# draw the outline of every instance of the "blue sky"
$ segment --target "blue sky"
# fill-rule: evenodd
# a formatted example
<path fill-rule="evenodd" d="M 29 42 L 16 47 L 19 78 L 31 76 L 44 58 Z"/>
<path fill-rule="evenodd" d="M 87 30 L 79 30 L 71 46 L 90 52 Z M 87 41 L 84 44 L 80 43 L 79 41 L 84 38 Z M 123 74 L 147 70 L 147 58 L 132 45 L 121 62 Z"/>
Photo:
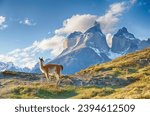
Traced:
<path fill-rule="evenodd" d="M 74 31 L 84 31 L 89 27 L 93 25 L 93 20 L 98 20 L 101 24 L 103 32 L 107 35 L 113 35 L 119 28 L 123 27 L 127 27 L 128 31 L 134 34 L 136 38 L 142 39 L 146 39 L 150 37 L 150 2 L 149 0 L 0 0 L 0 60 L 4 62 L 8 62 L 12 61 L 19 66 L 23 62 L 29 66 L 27 62 L 32 61 L 32 67 L 37 61 L 39 56 L 43 56 L 47 58 L 52 58 L 57 55 L 62 49 L 62 45 L 58 45 L 64 40 L 66 35 Z M 83 28 L 78 30 L 78 24 L 83 25 Z M 85 19 L 88 22 L 84 22 Z M 22 57 L 25 56 L 25 59 Z M 23 59 L 24 61 L 20 60 Z M 56 42 L 57 46 L 55 44 Z"/>

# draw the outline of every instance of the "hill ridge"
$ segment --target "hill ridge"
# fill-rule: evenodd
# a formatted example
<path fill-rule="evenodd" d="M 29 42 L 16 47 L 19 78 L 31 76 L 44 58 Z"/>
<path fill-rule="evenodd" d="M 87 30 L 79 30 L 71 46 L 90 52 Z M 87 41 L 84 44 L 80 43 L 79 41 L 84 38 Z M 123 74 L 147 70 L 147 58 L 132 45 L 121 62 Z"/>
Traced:
<path fill-rule="evenodd" d="M 96 98 L 94 99 L 101 98 L 141 98 L 139 99 L 146 98 L 150 98 L 150 48 L 148 48 L 146 49 L 125 55 L 114 60 L 103 64 L 99 64 L 92 66 L 77 73 L 73 75 L 65 75 L 61 78 L 61 82 L 59 87 L 58 88 L 55 84 L 55 80 L 53 77 L 52 82 L 48 83 L 44 80 L 40 80 L 44 78 L 40 75 L 21 73 L 21 77 L 18 77 L 19 73 L 13 73 L 9 72 L 5 72 L 4 75 L 8 78 L 0 78 L 0 98 L 88 98 L 86 99 L 92 98 Z M 7 76 L 9 75 L 9 79 Z M 15 78 L 10 78 L 13 77 Z"/>

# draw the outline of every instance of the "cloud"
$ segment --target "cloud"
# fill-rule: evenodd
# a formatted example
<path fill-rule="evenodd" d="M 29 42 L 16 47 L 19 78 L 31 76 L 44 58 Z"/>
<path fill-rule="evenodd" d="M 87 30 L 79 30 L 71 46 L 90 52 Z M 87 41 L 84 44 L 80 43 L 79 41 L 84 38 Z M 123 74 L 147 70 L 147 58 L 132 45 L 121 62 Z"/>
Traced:
<path fill-rule="evenodd" d="M 65 37 L 63 36 L 56 35 L 52 37 L 47 39 L 44 39 L 40 42 L 36 42 L 37 48 L 38 48 L 42 50 L 51 50 L 51 54 L 54 56 L 56 56 L 60 54 L 63 50 L 64 49 L 63 44 L 64 39 L 65 41 Z"/>
<path fill-rule="evenodd" d="M 125 3 L 126 2 L 119 2 L 121 3 L 116 3 L 109 6 L 109 10 L 107 11 L 106 11 L 105 15 L 101 16 L 98 17 L 97 21 L 100 22 L 102 30 L 105 34 L 109 33 L 113 33 L 111 32 L 115 31 L 115 27 L 119 20 L 119 18 L 122 14 L 125 9 L 127 9 L 127 7 Z"/>
<path fill-rule="evenodd" d="M 25 51 L 25 49 L 28 49 L 26 48 L 24 49 L 16 49 L 4 55 L 0 55 L 0 61 L 3 62 L 7 63 L 8 62 L 12 62 L 17 66 L 22 68 L 26 67 L 31 68 L 36 64 L 36 60 L 34 59 L 35 57 L 35 55 L 33 55 L 33 51 L 31 51 L 35 48 L 32 49 L 31 47 L 29 51 Z M 34 52 L 37 53 L 38 53 L 38 51 Z"/>
<path fill-rule="evenodd" d="M 79 15 L 79 14 L 73 16 L 63 21 L 63 27 L 59 28 L 60 29 L 55 30 L 55 34 L 54 36 L 49 38 L 45 38 L 41 41 L 34 41 L 32 45 L 27 47 L 23 49 L 16 49 L 4 55 L 0 55 L 0 61 L 5 62 L 13 62 L 16 66 L 23 67 L 27 67 L 31 68 L 37 63 L 38 57 L 44 56 L 42 55 L 45 54 L 45 53 L 54 58 L 55 57 L 60 54 L 63 50 L 64 49 L 63 42 L 65 39 L 65 35 L 67 35 L 75 31 L 79 31 L 84 32 L 89 28 L 94 25 L 94 22 L 97 21 L 100 23 L 102 31 L 106 34 L 106 38 L 109 45 L 110 46 L 111 46 L 112 38 L 112 34 L 115 30 L 117 24 L 120 19 L 119 19 L 122 15 L 124 11 L 129 9 L 134 3 L 135 5 L 136 0 L 132 0 L 125 2 L 121 2 L 113 4 L 111 4 L 105 14 L 101 16 L 92 15 L 88 14 Z M 24 24 L 29 26 L 33 26 L 37 24 L 27 18 L 22 21 L 18 22 L 21 24 Z M 0 28 L 5 22 L 5 17 L 1 16 L 0 17 Z"/>
<path fill-rule="evenodd" d="M 108 43 L 111 44 L 111 39 L 107 39 L 111 37 L 109 36 L 116 31 L 116 26 L 120 20 L 120 17 L 123 15 L 124 11 L 128 10 L 132 5 L 136 3 L 136 0 L 130 0 L 128 1 L 115 3 L 110 5 L 108 9 L 105 13 L 104 15 L 100 16 L 93 15 L 87 14 L 80 15 L 78 14 L 71 17 L 63 21 L 63 27 L 56 30 L 55 29 L 55 33 L 56 35 L 67 34 L 67 35 L 75 31 L 79 31 L 84 32 L 89 28 L 93 26 L 95 21 L 99 22 L 103 33 L 106 34 L 106 39 L 109 40 Z"/>
<path fill-rule="evenodd" d="M 78 15 L 80 14 L 74 15 L 72 17 L 65 20 L 64 19 L 63 26 L 63 27 L 56 30 L 55 29 L 55 34 L 67 34 L 71 33 L 75 31 L 79 31 L 84 32 L 94 24 L 95 20 L 100 23 L 102 31 L 106 34 L 114 32 L 116 28 L 114 27 L 118 24 L 120 17 L 124 12 L 124 11 L 129 9 L 132 5 L 136 3 L 136 0 L 130 0 L 128 1 L 115 3 L 110 5 L 108 10 L 106 11 L 104 15 L 100 16 L 92 15 L 88 14 Z"/>
<path fill-rule="evenodd" d="M 37 24 L 31 20 L 27 18 L 25 18 L 25 19 L 18 22 L 21 24 L 22 24 L 30 26 L 35 26 Z"/>
<path fill-rule="evenodd" d="M 98 16 L 87 14 L 80 15 L 76 14 L 78 15 L 74 15 L 70 18 L 66 19 L 63 23 L 63 27 L 59 29 L 58 28 L 55 32 L 55 34 L 67 34 L 71 33 L 75 31 L 79 31 L 83 32 L 87 30 L 89 27 L 93 26 L 94 23 L 97 17 Z"/>
<path fill-rule="evenodd" d="M 54 37 L 44 39 L 41 41 L 35 41 L 32 45 L 27 47 L 23 49 L 16 49 L 4 55 L 0 55 L 0 61 L 3 62 L 7 63 L 8 62 L 12 62 L 17 66 L 22 68 L 26 67 L 31 68 L 33 68 L 36 63 L 37 63 L 38 59 L 38 57 L 44 56 L 43 55 L 44 53 L 49 54 L 49 58 L 50 56 L 54 57 L 61 53 L 62 52 L 64 48 L 63 45 L 63 40 L 66 39 L 62 36 L 52 36 Z"/>
<path fill-rule="evenodd" d="M 2 16 L 0 16 L 0 30 L 1 30 L 8 27 L 9 26 L 5 24 L 6 20 L 6 17 Z"/>
<path fill-rule="evenodd" d="M 5 21 L 5 17 L 4 16 L 0 16 L 0 26 L 1 24 L 2 26 Z"/>
<path fill-rule="evenodd" d="M 97 20 L 97 22 L 99 22 L 101 26 L 101 28 L 104 34 L 106 34 L 106 39 L 109 46 L 111 47 L 112 41 L 112 32 L 113 34 L 116 30 L 116 26 L 118 23 L 120 19 L 120 15 L 121 17 L 124 12 L 125 11 L 129 9 L 130 7 L 136 3 L 136 0 L 131 0 L 127 2 L 123 2 L 115 3 L 110 5 L 109 8 L 103 16 L 99 16 Z"/>
<path fill-rule="evenodd" d="M 113 46 L 112 45 L 112 41 L 113 35 L 110 33 L 109 32 L 106 36 L 106 39 L 109 47 Z"/>
<path fill-rule="evenodd" d="M 0 61 L 3 62 L 11 62 L 15 61 L 14 57 L 12 56 L 4 55 L 0 55 Z"/>

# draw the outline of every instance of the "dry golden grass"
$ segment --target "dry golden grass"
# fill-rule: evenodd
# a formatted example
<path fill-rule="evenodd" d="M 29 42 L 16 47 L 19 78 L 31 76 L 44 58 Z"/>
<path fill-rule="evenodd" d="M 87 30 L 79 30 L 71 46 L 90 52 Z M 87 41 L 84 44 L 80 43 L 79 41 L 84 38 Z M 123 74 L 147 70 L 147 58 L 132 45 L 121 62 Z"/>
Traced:
<path fill-rule="evenodd" d="M 49 99 L 58 98 L 63 98 L 84 99 L 97 99 L 102 98 L 100 99 L 108 98 L 106 99 L 115 98 L 123 99 L 126 98 L 130 99 L 132 98 L 137 99 L 135 98 L 142 99 L 150 99 L 150 48 L 147 48 L 147 49 L 133 53 L 125 55 L 110 62 L 102 64 L 98 64 L 81 71 L 73 76 L 74 77 L 79 76 L 83 78 L 88 77 L 90 78 L 95 77 L 103 78 L 104 77 L 109 77 L 113 78 L 115 77 L 125 79 L 130 79 L 131 83 L 127 85 L 120 87 L 107 86 L 105 87 L 84 87 L 64 86 L 60 86 L 58 87 L 53 83 L 40 82 L 40 80 L 36 80 L 33 74 L 31 78 L 30 75 L 27 75 L 29 79 L 26 78 L 26 73 L 22 79 L 16 78 L 10 78 L 0 79 L 0 98 L 51 98 Z M 16 76 L 18 76 L 21 73 L 13 72 L 6 72 L 2 74 Z M 73 78 L 68 76 L 67 76 L 63 79 Z M 137 81 L 132 81 L 132 80 L 136 80 Z"/>

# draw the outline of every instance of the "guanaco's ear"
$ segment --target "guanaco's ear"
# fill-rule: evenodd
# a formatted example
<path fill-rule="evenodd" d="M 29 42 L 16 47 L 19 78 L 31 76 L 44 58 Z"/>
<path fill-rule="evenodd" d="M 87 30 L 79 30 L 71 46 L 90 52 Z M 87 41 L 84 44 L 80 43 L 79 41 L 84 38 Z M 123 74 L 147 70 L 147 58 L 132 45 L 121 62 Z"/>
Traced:
<path fill-rule="evenodd" d="M 41 59 L 40 56 L 39 59 Z"/>

